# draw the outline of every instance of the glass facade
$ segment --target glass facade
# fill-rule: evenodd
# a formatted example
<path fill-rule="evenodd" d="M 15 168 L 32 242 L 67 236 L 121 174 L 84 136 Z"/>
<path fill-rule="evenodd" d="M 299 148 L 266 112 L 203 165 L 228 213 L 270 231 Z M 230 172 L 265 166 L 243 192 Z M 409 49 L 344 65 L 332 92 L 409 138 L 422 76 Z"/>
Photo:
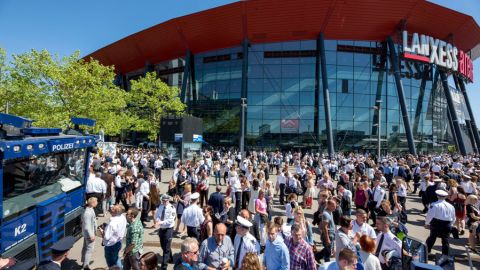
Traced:
<path fill-rule="evenodd" d="M 315 148 L 326 151 L 327 146 L 326 123 L 321 73 L 317 66 L 317 45 L 315 40 L 258 44 L 253 44 L 248 47 L 246 130 L 245 144 L 247 148 Z M 408 148 L 393 69 L 383 43 L 375 42 L 325 40 L 326 70 L 328 81 L 332 130 L 335 151 L 374 151 L 377 147 L 379 125 L 383 149 L 388 145 L 389 152 L 407 152 Z M 192 69 L 186 92 L 188 112 L 203 119 L 205 141 L 213 145 L 238 146 L 240 137 L 242 73 L 243 54 L 241 45 L 237 47 L 197 54 L 192 57 Z M 448 122 L 447 107 L 441 82 L 434 66 L 401 60 L 401 72 L 406 104 L 418 153 L 446 150 L 446 146 L 454 142 Z M 174 80 L 166 80 L 170 85 L 181 86 L 182 74 Z M 176 65 L 178 73 L 183 72 L 184 59 Z M 381 99 L 379 117 L 376 104 Z"/>

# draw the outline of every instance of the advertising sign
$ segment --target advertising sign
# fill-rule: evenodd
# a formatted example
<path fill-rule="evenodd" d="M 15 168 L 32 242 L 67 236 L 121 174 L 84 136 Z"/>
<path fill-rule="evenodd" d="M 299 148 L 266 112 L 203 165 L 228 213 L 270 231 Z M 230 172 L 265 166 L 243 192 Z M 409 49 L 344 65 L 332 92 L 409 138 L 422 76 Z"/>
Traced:
<path fill-rule="evenodd" d="M 282 119 L 281 122 L 281 131 L 285 133 L 294 133 L 298 132 L 299 128 L 299 119 Z"/>
<path fill-rule="evenodd" d="M 174 136 L 174 141 L 177 142 L 181 142 L 183 139 L 183 134 L 181 133 L 175 133 Z"/>
<path fill-rule="evenodd" d="M 467 54 L 450 43 L 423 34 L 413 33 L 411 39 L 409 36 L 408 31 L 403 31 L 403 44 L 404 58 L 437 65 L 459 73 L 471 82 L 473 82 L 473 62 Z"/>
<path fill-rule="evenodd" d="M 203 137 L 202 135 L 194 134 L 193 135 L 193 142 L 203 142 Z"/>

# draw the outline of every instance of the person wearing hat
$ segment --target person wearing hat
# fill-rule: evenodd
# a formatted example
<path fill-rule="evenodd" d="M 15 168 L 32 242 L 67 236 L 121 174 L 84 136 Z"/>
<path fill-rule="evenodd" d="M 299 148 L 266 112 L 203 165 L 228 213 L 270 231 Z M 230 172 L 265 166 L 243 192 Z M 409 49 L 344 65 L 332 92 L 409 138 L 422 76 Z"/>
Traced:
<path fill-rule="evenodd" d="M 51 249 L 52 259 L 53 260 L 41 262 L 37 269 L 40 270 L 60 270 L 61 268 L 61 263 L 67 258 L 69 251 L 73 246 L 75 242 L 75 238 L 72 236 L 68 236 L 66 237 L 61 239 L 52 245 Z"/>
<path fill-rule="evenodd" d="M 199 230 L 200 226 L 205 220 L 202 209 L 198 205 L 198 200 L 200 195 L 197 191 L 191 195 L 191 204 L 184 211 L 182 215 L 181 220 L 187 227 L 187 233 L 188 237 L 193 237 L 199 240 L 200 236 Z"/>
<path fill-rule="evenodd" d="M 162 194 L 161 199 L 162 203 L 157 209 L 155 217 L 155 226 L 160 228 L 159 231 L 160 244 L 163 251 L 162 264 L 162 269 L 167 269 L 167 264 L 173 260 L 171 249 L 171 243 L 173 234 L 173 230 L 175 223 L 176 214 L 176 210 L 174 206 L 169 203 L 172 197 L 166 194 Z"/>
<path fill-rule="evenodd" d="M 430 234 L 426 241 L 429 254 L 433 246 L 438 236 L 442 241 L 442 253 L 444 258 L 448 257 L 449 247 L 448 238 L 451 230 L 450 229 L 453 225 L 455 221 L 455 211 L 454 206 L 444 200 L 448 195 L 447 191 L 441 190 L 436 190 L 436 194 L 439 200 L 433 203 L 432 203 L 427 213 L 425 223 L 426 229 L 430 228 Z"/>
<path fill-rule="evenodd" d="M 257 240 L 254 236 L 249 233 L 249 229 L 253 224 L 249 221 L 241 216 L 237 216 L 237 225 L 236 227 L 237 235 L 235 236 L 234 245 L 235 252 L 234 269 L 241 269 L 241 265 L 244 257 L 247 252 L 253 252 L 259 254 L 260 250 L 260 246 Z"/>
<path fill-rule="evenodd" d="M 444 182 L 443 181 L 441 178 L 437 177 L 436 176 L 433 180 L 434 184 L 428 187 L 427 187 L 426 191 L 427 201 L 427 205 L 430 205 L 438 200 L 436 193 L 436 191 L 440 189 L 440 184 Z"/>

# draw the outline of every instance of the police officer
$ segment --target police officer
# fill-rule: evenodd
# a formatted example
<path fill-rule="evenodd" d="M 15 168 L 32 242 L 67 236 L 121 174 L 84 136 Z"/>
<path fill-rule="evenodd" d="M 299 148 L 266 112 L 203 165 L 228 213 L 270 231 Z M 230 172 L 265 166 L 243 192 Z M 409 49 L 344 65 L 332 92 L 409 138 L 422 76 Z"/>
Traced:
<path fill-rule="evenodd" d="M 60 270 L 62 261 L 63 261 L 67 258 L 69 251 L 73 246 L 75 242 L 75 238 L 73 236 L 69 236 L 59 240 L 59 241 L 52 245 L 51 250 L 52 256 L 52 260 L 43 262 L 39 264 L 38 270 Z"/>
<path fill-rule="evenodd" d="M 448 195 L 446 191 L 440 189 L 435 191 L 439 201 L 432 203 L 427 213 L 425 223 L 426 229 L 430 228 L 430 235 L 427 239 L 426 242 L 428 249 L 429 254 L 438 236 L 442 241 L 442 254 L 444 258 L 448 257 L 449 246 L 448 239 L 451 229 L 451 228 L 455 221 L 455 210 L 453 206 L 445 200 Z"/>
<path fill-rule="evenodd" d="M 237 226 L 236 228 L 237 234 L 234 241 L 235 258 L 234 262 L 234 269 L 241 269 L 241 265 L 244 257 L 247 252 L 254 252 L 258 254 L 260 250 L 260 246 L 257 240 L 254 236 L 249 233 L 249 229 L 253 224 L 249 221 L 241 216 L 237 216 Z"/>
<path fill-rule="evenodd" d="M 200 241 L 200 235 L 199 231 L 200 225 L 204 222 L 205 218 L 202 210 L 198 205 L 198 200 L 200 195 L 197 191 L 191 195 L 191 204 L 184 211 L 182 215 L 181 220 L 187 227 L 187 231 L 188 237 L 192 237 Z"/>
<path fill-rule="evenodd" d="M 162 264 L 162 269 L 167 269 L 168 262 L 173 262 L 173 258 L 171 250 L 171 244 L 173 233 L 173 228 L 175 224 L 176 213 L 176 209 L 170 202 L 172 197 L 164 193 L 161 197 L 162 204 L 157 208 L 155 219 L 155 226 L 160 228 L 159 231 L 160 244 L 163 251 Z"/>

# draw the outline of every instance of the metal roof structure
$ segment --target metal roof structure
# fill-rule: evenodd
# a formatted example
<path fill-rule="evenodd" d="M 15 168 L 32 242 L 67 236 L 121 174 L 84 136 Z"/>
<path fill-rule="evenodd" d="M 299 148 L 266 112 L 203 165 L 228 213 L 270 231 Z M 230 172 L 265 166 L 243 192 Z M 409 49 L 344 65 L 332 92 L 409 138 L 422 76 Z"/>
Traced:
<path fill-rule="evenodd" d="M 405 22 L 404 26 L 410 32 L 423 33 L 449 42 L 468 53 L 473 60 L 480 56 L 480 28 L 472 17 L 424 0 L 294 0 L 248 0 L 234 3 L 169 20 L 131 35 L 85 56 L 87 60 L 93 57 L 105 65 L 114 65 L 117 73 L 126 73 L 143 68 L 146 63 L 156 63 L 184 56 L 189 49 L 193 54 L 229 47 L 239 46 L 244 38 L 248 38 L 250 44 L 298 40 L 315 40 L 321 31 L 327 39 L 374 41 L 384 41 L 389 34 L 395 37 L 401 21 Z"/>

